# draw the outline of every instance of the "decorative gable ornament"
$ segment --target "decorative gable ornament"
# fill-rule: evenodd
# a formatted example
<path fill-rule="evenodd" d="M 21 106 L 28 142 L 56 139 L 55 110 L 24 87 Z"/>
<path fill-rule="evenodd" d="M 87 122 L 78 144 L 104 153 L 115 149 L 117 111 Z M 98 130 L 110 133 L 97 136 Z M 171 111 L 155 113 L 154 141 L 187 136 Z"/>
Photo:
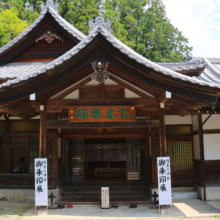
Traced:
<path fill-rule="evenodd" d="M 112 33 L 111 26 L 111 21 L 108 19 L 104 20 L 104 18 L 102 17 L 97 17 L 95 20 L 95 24 L 93 19 L 89 21 L 90 30 L 87 32 L 89 33 L 97 27 L 100 26 L 104 27 L 106 29 L 111 33 Z M 106 24 L 105 22 L 106 20 Z"/>
<path fill-rule="evenodd" d="M 47 31 L 47 32 L 37 39 L 36 42 L 37 42 L 44 39 L 46 41 L 49 43 L 50 43 L 54 40 L 57 39 L 62 41 L 64 40 L 57 35 L 51 31 Z"/>
<path fill-rule="evenodd" d="M 110 75 L 106 72 L 109 62 L 104 61 L 99 59 L 100 60 L 96 60 L 91 63 L 94 71 L 95 71 L 91 76 L 91 78 L 95 81 L 100 83 L 100 84 L 105 81 L 108 80 L 109 76 Z"/>
<path fill-rule="evenodd" d="M 53 0 L 47 0 L 46 5 L 43 3 L 41 3 L 41 15 L 45 10 L 49 10 L 47 9 L 51 8 L 53 9 L 58 13 L 59 4 L 58 3 L 54 3 Z"/>

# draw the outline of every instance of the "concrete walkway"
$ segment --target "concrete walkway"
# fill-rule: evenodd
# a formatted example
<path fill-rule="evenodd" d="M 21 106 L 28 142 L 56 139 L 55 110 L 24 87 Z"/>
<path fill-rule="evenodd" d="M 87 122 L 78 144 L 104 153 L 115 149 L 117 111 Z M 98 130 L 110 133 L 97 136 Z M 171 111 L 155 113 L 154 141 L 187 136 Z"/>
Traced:
<path fill-rule="evenodd" d="M 167 215 L 159 215 L 159 209 L 150 209 L 150 205 L 140 205 L 135 209 L 131 209 L 127 206 L 123 205 L 119 205 L 118 209 L 111 209 L 103 210 L 98 206 L 76 206 L 72 209 L 65 209 L 49 210 L 49 215 L 45 217 L 45 214 L 41 214 L 37 216 L 34 215 L 34 208 L 27 212 L 22 219 L 73 219 L 81 220 L 82 219 L 90 219 L 97 220 L 101 219 L 122 220 L 126 219 L 133 220 L 142 220 L 150 218 L 157 219 L 162 217 L 166 217 L 166 219 L 172 219 L 176 217 L 182 218 L 185 217 L 208 217 L 215 217 L 220 216 L 220 210 L 217 209 L 218 207 L 215 208 L 207 203 L 201 201 L 197 199 L 173 199 L 173 214 Z"/>

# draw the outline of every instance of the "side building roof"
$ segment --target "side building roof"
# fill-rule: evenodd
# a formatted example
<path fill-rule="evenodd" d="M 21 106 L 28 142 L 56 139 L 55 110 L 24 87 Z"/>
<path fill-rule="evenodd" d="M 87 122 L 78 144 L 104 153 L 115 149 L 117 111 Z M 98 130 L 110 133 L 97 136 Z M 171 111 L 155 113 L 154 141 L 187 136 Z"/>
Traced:
<path fill-rule="evenodd" d="M 219 85 L 220 85 L 220 58 L 214 58 L 196 57 L 192 57 L 191 56 L 190 61 L 183 63 L 159 63 L 159 65 L 170 69 L 179 72 L 183 72 L 185 71 L 186 73 L 190 71 L 194 70 L 195 74 L 191 76 L 194 78 L 205 82 L 212 83 Z M 197 70 L 200 69 L 200 71 Z"/>

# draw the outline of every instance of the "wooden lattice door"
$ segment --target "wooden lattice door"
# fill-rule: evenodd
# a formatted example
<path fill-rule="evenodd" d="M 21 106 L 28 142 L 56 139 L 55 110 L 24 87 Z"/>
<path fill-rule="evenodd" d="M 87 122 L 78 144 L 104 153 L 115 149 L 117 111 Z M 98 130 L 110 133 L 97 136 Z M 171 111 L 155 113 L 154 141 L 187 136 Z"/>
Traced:
<path fill-rule="evenodd" d="M 167 141 L 167 148 L 168 156 L 170 156 L 171 160 L 171 174 L 172 186 L 181 186 L 192 185 L 194 181 L 194 177 L 193 158 L 193 151 L 192 147 L 193 147 L 192 141 L 181 141 L 177 140 L 179 141 Z"/>
<path fill-rule="evenodd" d="M 65 180 L 82 181 L 83 179 L 83 144 L 82 140 L 62 140 L 62 178 Z"/>
<path fill-rule="evenodd" d="M 128 156 L 127 161 L 128 165 L 127 178 L 129 180 L 137 180 L 146 179 L 147 177 L 147 152 L 146 139 L 128 139 L 127 142 L 127 154 Z"/>

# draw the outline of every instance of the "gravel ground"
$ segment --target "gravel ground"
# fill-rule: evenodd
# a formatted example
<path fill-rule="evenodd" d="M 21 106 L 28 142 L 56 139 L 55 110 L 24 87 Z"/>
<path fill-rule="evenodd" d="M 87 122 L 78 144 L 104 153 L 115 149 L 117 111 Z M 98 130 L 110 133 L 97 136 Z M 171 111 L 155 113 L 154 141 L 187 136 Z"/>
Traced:
<path fill-rule="evenodd" d="M 162 218 L 164 217 L 158 218 L 138 218 L 141 220 L 215 220 L 220 219 L 220 216 L 215 216 L 217 217 L 207 217 L 193 218 L 175 217 L 170 217 Z M 29 218 L 29 217 L 9 216 L 0 216 L 0 220 L 35 220 L 33 219 L 42 220 L 54 220 L 58 218 L 40 217 L 35 218 L 33 217 Z M 73 219 L 74 220 L 83 220 L 87 219 L 92 220 L 105 220 L 105 218 L 62 218 L 62 220 L 66 220 L 65 219 L 69 220 Z M 112 220 L 119 220 L 119 218 L 112 218 Z M 130 218 L 123 218 L 123 220 L 129 219 Z M 109 220 L 111 220 L 111 218 L 106 218 Z"/>
<path fill-rule="evenodd" d="M 7 217 L 1 217 L 4 216 L 13 215 L 22 216 L 29 210 L 34 206 L 34 203 L 29 203 L 13 201 L 0 201 L 0 219 L 3 219 Z"/>

